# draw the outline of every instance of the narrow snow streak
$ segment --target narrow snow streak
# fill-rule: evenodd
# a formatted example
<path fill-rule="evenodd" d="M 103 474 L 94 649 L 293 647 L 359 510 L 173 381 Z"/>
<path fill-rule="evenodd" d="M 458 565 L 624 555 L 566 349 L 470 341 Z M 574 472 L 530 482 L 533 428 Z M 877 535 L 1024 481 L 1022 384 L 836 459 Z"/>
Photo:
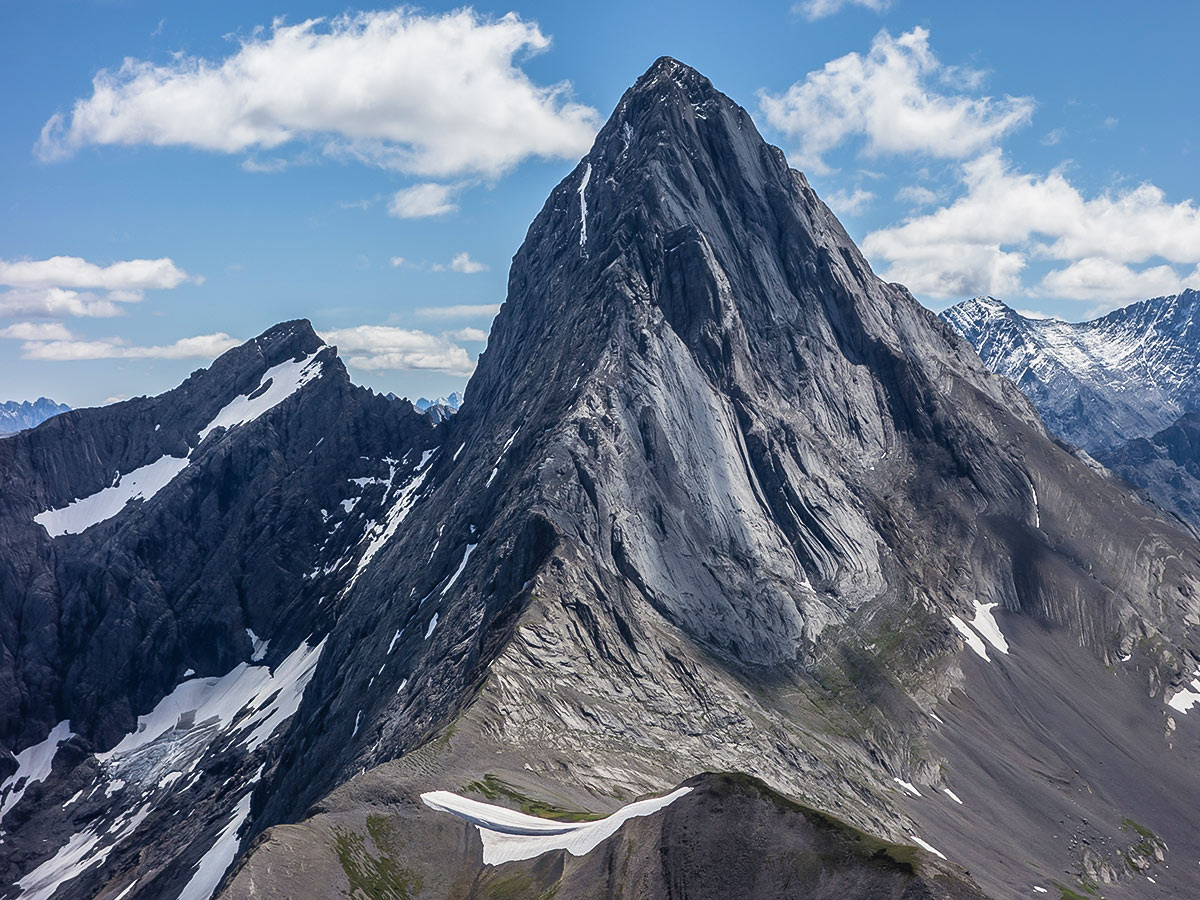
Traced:
<path fill-rule="evenodd" d="M 549 851 L 563 849 L 576 856 L 585 855 L 616 833 L 627 820 L 656 813 L 691 791 L 691 787 L 682 787 L 663 797 L 644 800 L 627 805 L 606 818 L 589 822 L 562 822 L 535 817 L 501 807 L 465 798 L 447 791 L 435 791 L 422 794 L 421 799 L 430 809 L 455 815 L 475 825 L 478 829 L 483 845 L 483 863 L 489 865 L 534 858 Z"/>
<path fill-rule="evenodd" d="M 465 549 L 463 557 L 458 567 L 445 586 L 441 591 L 439 596 L 445 596 L 455 583 L 465 568 L 469 559 L 477 544 L 468 544 Z"/>
<path fill-rule="evenodd" d="M 935 855 L 941 859 L 945 860 L 946 856 L 915 834 L 910 834 L 910 836 L 915 843 L 923 849 Z"/>
<path fill-rule="evenodd" d="M 229 821 L 221 832 L 212 846 L 201 859 L 192 877 L 179 895 L 178 900 L 210 900 L 226 871 L 233 862 L 240 845 L 238 831 L 249 816 L 252 791 L 245 794 L 238 802 Z"/>
<path fill-rule="evenodd" d="M 591 172 L 591 163 L 587 163 L 578 189 L 578 193 L 580 205 L 580 246 L 582 251 L 586 246 L 587 236 L 587 204 L 585 191 L 590 180 Z"/>

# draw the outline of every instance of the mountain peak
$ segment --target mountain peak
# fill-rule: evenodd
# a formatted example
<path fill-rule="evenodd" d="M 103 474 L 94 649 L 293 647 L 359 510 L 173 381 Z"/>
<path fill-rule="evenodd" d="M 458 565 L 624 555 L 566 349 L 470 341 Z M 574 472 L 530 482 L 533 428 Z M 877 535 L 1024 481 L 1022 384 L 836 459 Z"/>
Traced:
<path fill-rule="evenodd" d="M 716 96 L 723 96 L 715 89 L 710 80 L 693 68 L 670 56 L 661 56 L 654 62 L 629 90 L 626 96 L 647 93 L 664 94 L 679 90 L 693 103 Z"/>

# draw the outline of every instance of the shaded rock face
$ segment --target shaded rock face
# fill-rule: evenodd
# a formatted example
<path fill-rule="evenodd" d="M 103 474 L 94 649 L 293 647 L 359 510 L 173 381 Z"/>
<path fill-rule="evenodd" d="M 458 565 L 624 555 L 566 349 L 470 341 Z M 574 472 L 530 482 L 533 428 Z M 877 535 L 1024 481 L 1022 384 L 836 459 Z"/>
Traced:
<path fill-rule="evenodd" d="M 1169 427 L 1147 438 L 1138 438 L 1099 456 L 1099 460 L 1131 484 L 1143 489 L 1152 500 L 1196 529 L 1200 529 L 1200 412 L 1186 414 Z"/>
<path fill-rule="evenodd" d="M 14 586 L 3 595 L 11 630 L 43 660 L 60 659 L 49 633 L 72 630 L 75 612 L 17 613 L 30 586 L 130 621 L 131 680 L 145 667 L 164 675 L 141 693 L 103 684 L 94 699 L 64 696 L 51 663 L 7 662 L 23 697 L 52 697 L 54 707 L 23 700 L 7 733 L 15 751 L 42 739 L 69 711 L 71 731 L 49 778 L 31 787 L 10 813 L 26 823 L 0 877 L 48 877 L 69 841 L 102 825 L 112 852 L 67 879 L 59 896 L 175 896 L 202 873 L 230 871 L 224 897 L 282 896 L 280 869 L 301 868 L 309 895 L 340 897 L 394 864 L 422 876 L 404 889 L 412 896 L 467 896 L 501 873 L 465 867 L 464 884 L 433 879 L 429 859 L 473 862 L 465 824 L 415 816 L 422 792 L 447 789 L 509 805 L 603 813 L 707 771 L 743 771 L 883 839 L 929 847 L 909 873 L 861 852 L 773 799 L 718 787 L 621 833 L 643 835 L 634 854 L 653 891 L 755 878 L 765 893 L 827 882 L 847 896 L 973 896 L 955 869 L 931 883 L 921 874 L 939 849 L 996 897 L 1027 896 L 1051 874 L 1068 887 L 1115 878 L 1129 896 L 1154 896 L 1147 884 L 1195 894 L 1195 874 L 1184 864 L 1135 880 L 1125 818 L 1155 833 L 1184 861 L 1200 848 L 1179 810 L 1197 802 L 1195 723 L 1166 705 L 1193 676 L 1200 597 L 1200 549 L 1189 535 L 1046 434 L 1031 404 L 902 287 L 878 280 L 831 213 L 736 104 L 688 66 L 662 58 L 624 96 L 587 157 L 554 189 L 513 261 L 508 294 L 459 413 L 436 426 L 409 406 L 350 387 L 331 349 L 303 342 L 266 357 L 256 342 L 234 351 L 215 396 L 190 379 L 168 405 L 119 405 L 92 467 L 73 475 L 52 437 L 76 412 L 13 441 L 11 510 Z M 32 516 L 111 484 L 113 463 L 123 473 L 189 449 L 196 458 L 160 492 L 81 534 L 50 538 Z M 258 397 L 266 370 L 317 354 L 322 372 L 259 419 L 194 441 L 233 396 Z M 131 722 L 188 685 L 185 666 L 257 689 L 237 706 L 180 695 L 174 729 L 140 746 Z M 624 853 L 618 839 L 598 858 L 540 860 L 514 874 L 591 897 L 594 870 Z M 720 840 L 748 822 L 773 855 L 826 853 L 828 868 L 765 869 Z M 191 543 L 215 507 L 211 534 L 237 536 L 230 553 Z M 125 540 L 160 549 L 144 564 L 121 555 Z M 1057 841 L 1068 815 L 1091 823 L 1077 841 Z M 164 600 L 135 615 L 161 576 L 174 586 Z M 150 574 L 106 595 L 109 571 Z M 400 818 L 394 833 L 370 833 L 374 812 Z M 145 620 L 169 625 L 164 641 L 142 639 Z M 173 573 L 190 552 L 219 564 Z M 77 652 L 103 653 L 81 630 Z"/>
<path fill-rule="evenodd" d="M 68 406 L 40 396 L 36 401 L 7 401 L 0 404 L 0 435 L 7 435 L 31 428 L 56 415 L 71 410 Z"/>
<path fill-rule="evenodd" d="M 1132 438 L 1149 437 L 1173 423 L 1182 413 L 1200 411 L 1200 291 L 1186 290 L 1180 294 L 1141 301 L 1087 322 L 1069 323 L 1054 319 L 1030 319 L 991 297 L 968 300 L 943 312 L 941 316 L 973 345 L 989 368 L 1013 380 L 1034 403 L 1050 431 L 1094 454 L 1111 451 Z"/>
<path fill-rule="evenodd" d="M 79 896 L 92 896 L 107 874 L 137 857 L 154 870 L 171 863 L 159 886 L 185 882 L 200 850 L 188 857 L 189 843 L 210 844 L 234 805 L 270 752 L 232 739 L 239 708 L 222 709 L 219 695 L 253 697 L 253 680 L 326 634 L 334 618 L 323 597 L 348 579 L 364 541 L 364 523 L 391 468 L 399 482 L 432 443 L 432 424 L 405 402 L 391 401 L 352 385 L 335 353 L 303 321 L 282 324 L 227 354 L 165 395 L 64 414 L 0 443 L 0 640 L 0 739 L 15 751 L 39 745 L 59 721 L 71 735 L 53 756 L 55 778 L 27 779 L 20 803 L 6 783 L 0 883 L 14 884 L 75 834 L 95 839 L 70 887 Z M 164 459 L 181 470 L 155 493 L 112 508 L 107 519 L 86 504 L 136 479 L 143 467 Z M 180 727 L 149 746 L 118 752 L 160 701 L 167 702 L 165 725 Z M 255 699 L 274 733 L 285 726 L 286 704 L 268 703 L 269 683 L 262 682 Z M 67 534 L 34 519 L 84 500 Z M 199 719 L 223 714 L 224 720 L 194 721 L 187 698 L 207 689 L 210 697 Z M 29 774 L 6 752 L 0 780 Z M 307 674 L 300 668 L 285 689 L 302 690 Z M 124 833 L 131 820 L 144 830 L 136 842 Z"/>

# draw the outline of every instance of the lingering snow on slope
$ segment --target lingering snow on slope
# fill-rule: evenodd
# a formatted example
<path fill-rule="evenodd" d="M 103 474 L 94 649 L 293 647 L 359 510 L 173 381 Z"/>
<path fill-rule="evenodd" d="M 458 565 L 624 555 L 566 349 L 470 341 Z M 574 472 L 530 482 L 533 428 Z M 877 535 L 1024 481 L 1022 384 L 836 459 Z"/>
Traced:
<path fill-rule="evenodd" d="M 898 777 L 893 777 L 893 781 L 904 790 L 914 796 L 919 798 L 923 796 L 913 784 Z"/>
<path fill-rule="evenodd" d="M 580 207 L 580 236 L 579 241 L 581 250 L 586 249 L 587 233 L 587 212 L 586 189 L 590 180 L 592 168 L 590 162 L 587 163 L 579 184 L 578 192 Z"/>
<path fill-rule="evenodd" d="M 463 797 L 447 791 L 435 791 L 422 794 L 420 799 L 431 809 L 452 814 L 477 826 L 483 845 L 483 861 L 485 865 L 498 865 L 502 863 L 533 858 L 549 851 L 563 849 L 576 856 L 584 856 L 615 833 L 629 819 L 654 814 L 691 791 L 691 787 L 682 787 L 665 796 L 631 803 L 603 819 L 587 822 L 567 822 L 544 819 Z"/>
<path fill-rule="evenodd" d="M 975 604 L 975 616 L 969 625 L 956 615 L 949 616 L 950 623 L 961 633 L 970 649 L 986 661 L 990 661 L 984 642 L 985 641 L 1000 653 L 1008 654 L 1009 646 L 992 612 L 998 603 L 982 603 L 976 599 Z"/>
<path fill-rule="evenodd" d="M 1200 703 L 1200 667 L 1198 667 L 1193 680 L 1168 700 L 1167 705 L 1181 713 L 1187 714 L 1195 704 Z"/>
<path fill-rule="evenodd" d="M 949 798 L 959 805 L 963 805 L 963 801 L 950 789 L 945 787 L 942 790 Z"/>
<path fill-rule="evenodd" d="M 69 727 L 69 721 L 65 720 L 56 725 L 42 742 L 24 749 L 16 755 L 18 770 L 0 785 L 0 823 L 4 817 L 19 801 L 30 784 L 44 782 L 51 772 L 53 760 L 60 744 L 74 736 Z"/>
<path fill-rule="evenodd" d="M 431 637 L 435 630 L 439 620 L 439 615 L 435 612 L 428 626 L 424 639 L 427 640 Z"/>
<path fill-rule="evenodd" d="M 55 855 L 38 866 L 15 883 L 19 889 L 18 900 L 50 900 L 63 885 L 79 876 L 89 869 L 104 862 L 113 849 L 134 832 L 151 811 L 151 804 L 145 804 L 136 811 L 122 815 L 103 832 L 95 825 L 73 835 L 58 851 Z"/>
<path fill-rule="evenodd" d="M 506 442 L 500 453 L 488 478 L 485 486 L 490 486 L 498 473 L 499 466 L 505 455 L 507 453 L 516 437 L 522 428 L 519 425 Z"/>
<path fill-rule="evenodd" d="M 34 516 L 34 521 L 43 526 L 52 537 L 80 533 L 92 526 L 115 516 L 130 502 L 137 499 L 147 501 L 187 467 L 190 459 L 164 456 L 157 460 L 123 475 L 118 475 L 112 486 L 83 498 L 74 500 L 66 507 L 42 512 Z"/>
<path fill-rule="evenodd" d="M 978 633 L 996 650 L 1006 655 L 1009 651 L 1009 646 L 1001 631 L 992 611 L 999 604 L 995 603 L 985 604 L 975 601 L 976 614 L 971 624 Z"/>
<path fill-rule="evenodd" d="M 455 583 L 465 568 L 469 559 L 478 544 L 468 544 L 465 548 L 463 557 L 458 567 L 440 593 L 439 596 L 444 597 Z"/>
<path fill-rule="evenodd" d="M 248 817 L 253 791 L 251 790 L 238 801 L 228 822 L 210 848 L 200 860 L 194 873 L 180 894 L 178 900 L 210 900 L 235 857 L 240 846 L 238 832 Z M 258 775 L 251 779 L 250 784 L 257 782 L 261 774 L 261 768 Z"/>
<path fill-rule="evenodd" d="M 949 619 L 953 626 L 961 633 L 969 648 L 986 661 L 990 661 L 984 643 L 974 631 L 957 615 L 951 615 Z"/>
<path fill-rule="evenodd" d="M 914 833 L 910 832 L 909 836 L 916 844 L 926 851 L 935 855 L 941 859 L 946 860 L 946 856 Z"/>
<path fill-rule="evenodd" d="M 156 782 L 173 772 L 190 773 L 218 736 L 233 729 L 249 753 L 255 750 L 298 710 L 304 691 L 312 677 L 324 646 L 324 640 L 314 646 L 303 643 L 272 671 L 267 667 L 241 663 L 224 676 L 193 679 L 181 683 L 146 715 L 139 716 L 137 729 L 111 749 L 95 755 L 115 773 L 136 772 L 141 783 Z"/>
<path fill-rule="evenodd" d="M 256 389 L 249 394 L 239 396 L 227 404 L 208 425 L 199 432 L 199 442 L 203 441 L 216 428 L 230 429 L 257 419 L 286 399 L 320 374 L 324 363 L 313 358 L 318 354 L 312 353 L 299 360 L 289 360 L 272 367 L 264 373 Z"/>
<path fill-rule="evenodd" d="M 424 451 L 408 481 L 399 485 L 390 506 L 380 522 L 373 522 L 364 530 L 363 539 L 368 543 L 360 558 L 357 565 L 344 590 L 348 592 L 368 567 L 376 554 L 390 541 L 413 507 L 418 493 L 430 471 L 428 464 L 439 448 Z M 397 470 L 396 466 L 392 460 L 385 495 L 392 491 Z"/>

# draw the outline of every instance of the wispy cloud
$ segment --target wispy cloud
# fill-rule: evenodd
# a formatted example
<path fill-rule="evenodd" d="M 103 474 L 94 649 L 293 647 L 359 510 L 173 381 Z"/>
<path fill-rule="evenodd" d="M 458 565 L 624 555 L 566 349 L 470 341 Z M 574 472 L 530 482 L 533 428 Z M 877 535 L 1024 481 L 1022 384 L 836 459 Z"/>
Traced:
<path fill-rule="evenodd" d="M 416 310 L 417 315 L 430 318 L 449 319 L 481 318 L 485 317 L 492 318 L 499 312 L 500 304 L 481 304 L 477 305 L 465 304 L 434 307 L 424 307 Z"/>
<path fill-rule="evenodd" d="M 211 359 L 239 344 L 238 340 L 225 333 L 217 333 L 184 338 L 167 345 L 149 346 L 132 345 L 119 338 L 95 340 L 31 340 L 22 345 L 21 358 L 32 360 L 63 361 L 109 359 Z"/>
<path fill-rule="evenodd" d="M 486 264 L 471 259 L 468 253 L 464 251 L 455 255 L 449 263 L 435 263 L 431 265 L 432 270 L 437 272 L 450 271 L 465 274 L 476 274 L 490 269 Z"/>
<path fill-rule="evenodd" d="M 836 14 L 847 7 L 858 7 L 881 13 L 890 8 L 893 0 L 802 0 L 794 4 L 793 11 L 812 21 L 828 17 Z"/>
<path fill-rule="evenodd" d="M 356 327 L 323 331 L 320 336 L 329 343 L 336 345 L 345 356 L 348 365 L 366 370 L 432 370 L 457 375 L 470 375 L 475 365 L 464 348 L 454 343 L 448 335 L 438 336 L 421 331 L 390 326 L 363 325 Z"/>

